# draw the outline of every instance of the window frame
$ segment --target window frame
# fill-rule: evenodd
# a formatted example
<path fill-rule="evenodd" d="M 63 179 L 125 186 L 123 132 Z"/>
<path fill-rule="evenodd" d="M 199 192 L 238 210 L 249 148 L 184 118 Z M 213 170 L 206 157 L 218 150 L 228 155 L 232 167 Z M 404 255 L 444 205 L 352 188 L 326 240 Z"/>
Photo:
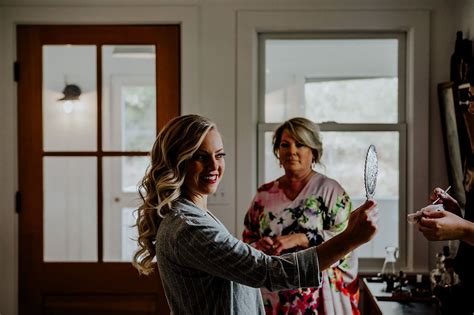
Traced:
<path fill-rule="evenodd" d="M 407 265 L 407 242 L 406 233 L 407 229 L 406 212 L 407 207 L 406 188 L 407 169 L 406 165 L 407 139 L 406 106 L 406 34 L 402 32 L 338 32 L 270 33 L 258 33 L 258 111 L 257 134 L 257 186 L 264 184 L 265 160 L 265 132 L 272 132 L 283 122 L 273 123 L 267 123 L 265 117 L 265 104 L 266 84 L 265 80 L 266 62 L 266 40 L 283 40 L 356 39 L 395 39 L 398 43 L 398 67 L 397 71 L 398 77 L 398 122 L 394 123 L 346 123 L 326 122 L 318 123 L 322 132 L 328 131 L 343 132 L 376 132 L 393 131 L 399 133 L 399 190 L 398 217 L 399 221 L 398 234 L 398 241 L 399 255 L 396 268 Z M 383 258 L 359 258 L 359 269 L 369 271 L 381 270 L 384 260 Z M 312 81 L 306 79 L 305 83 Z"/>
<path fill-rule="evenodd" d="M 355 11 L 339 10 L 298 10 L 286 12 L 276 11 L 250 11 L 237 12 L 236 35 L 236 120 L 236 189 L 236 207 L 235 228 L 237 237 L 242 235 L 244 218 L 257 188 L 257 170 L 258 102 L 258 34 L 276 32 L 389 32 L 402 32 L 406 34 L 406 121 L 407 125 L 406 136 L 407 141 L 406 164 L 407 173 L 406 190 L 407 210 L 411 212 L 424 206 L 432 188 L 430 182 L 429 117 L 430 99 L 429 78 L 430 52 L 430 10 L 359 10 Z M 407 257 L 405 265 L 400 260 L 400 268 L 408 272 L 429 272 L 430 247 L 429 242 L 418 234 L 414 226 L 408 226 L 406 234 Z M 381 269 L 373 269 L 374 273 Z"/>

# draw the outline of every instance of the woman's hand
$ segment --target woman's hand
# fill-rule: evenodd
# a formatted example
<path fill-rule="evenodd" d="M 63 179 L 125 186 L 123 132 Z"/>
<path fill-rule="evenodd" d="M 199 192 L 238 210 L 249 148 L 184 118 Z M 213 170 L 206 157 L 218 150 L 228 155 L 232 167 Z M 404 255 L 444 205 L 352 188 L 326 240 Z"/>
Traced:
<path fill-rule="evenodd" d="M 469 243 L 470 237 L 473 237 L 472 229 L 473 224 L 470 222 L 448 211 L 443 210 L 439 211 L 429 209 L 422 212 L 423 216 L 417 225 L 419 230 L 427 239 L 432 241 L 443 240 L 453 240 L 457 239 L 466 241 Z"/>
<path fill-rule="evenodd" d="M 273 252 L 274 255 L 280 255 L 283 251 L 297 247 L 308 248 L 309 246 L 309 241 L 307 237 L 304 233 L 295 233 L 288 235 L 278 236 L 274 239 Z"/>
<path fill-rule="evenodd" d="M 264 237 L 263 237 L 255 243 L 255 248 L 260 250 L 267 254 L 271 255 L 273 254 L 274 242 L 271 237 L 266 236 Z"/>
<path fill-rule="evenodd" d="M 373 200 L 368 200 L 358 208 L 352 212 L 350 216 L 348 225 L 346 229 L 342 232 L 347 236 L 347 240 L 353 243 L 357 247 L 371 240 L 375 235 L 377 231 L 378 214 L 378 210 L 376 206 L 376 202 Z"/>
<path fill-rule="evenodd" d="M 434 201 L 439 198 L 439 200 L 435 203 L 438 204 L 442 204 L 444 209 L 448 211 L 453 213 L 458 216 L 461 216 L 461 209 L 457 201 L 442 189 L 438 187 L 436 187 L 432 192 L 430 196 L 431 201 L 435 202 Z"/>

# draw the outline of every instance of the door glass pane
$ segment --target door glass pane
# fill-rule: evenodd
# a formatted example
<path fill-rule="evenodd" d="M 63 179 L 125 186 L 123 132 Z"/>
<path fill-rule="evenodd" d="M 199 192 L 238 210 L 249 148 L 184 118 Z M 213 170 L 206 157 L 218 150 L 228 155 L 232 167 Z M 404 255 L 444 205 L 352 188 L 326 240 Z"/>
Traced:
<path fill-rule="evenodd" d="M 316 122 L 334 121 L 341 123 L 398 123 L 398 39 L 323 39 L 287 40 L 274 40 L 265 40 L 265 122 L 281 122 L 296 116 L 304 116 Z"/>
<path fill-rule="evenodd" d="M 69 261 L 97 261 L 97 159 L 93 157 L 43 157 L 44 187 L 44 261 L 48 262 Z"/>
<path fill-rule="evenodd" d="M 95 151 L 97 147 L 97 113 L 96 46 L 90 45 L 43 45 L 43 93 L 42 98 L 43 126 L 43 147 L 45 151 Z"/>
<path fill-rule="evenodd" d="M 321 163 L 316 167 L 316 171 L 326 175 L 338 181 L 350 196 L 355 208 L 365 201 L 365 194 L 363 178 L 365 156 L 369 145 L 374 144 L 377 148 L 379 168 L 375 199 L 377 200 L 380 213 L 379 220 L 379 228 L 385 233 L 378 233 L 373 240 L 359 249 L 359 257 L 385 257 L 385 246 L 398 246 L 399 172 L 399 132 L 322 132 L 323 152 Z M 283 169 L 279 167 L 278 161 L 272 153 L 272 132 L 265 132 L 265 183 L 274 180 L 283 174 Z"/>
<path fill-rule="evenodd" d="M 133 255 L 137 248 L 136 244 L 137 234 L 136 227 L 133 226 L 136 220 L 136 210 L 140 203 L 140 199 L 137 186 L 145 174 L 145 171 L 149 163 L 149 157 L 105 157 L 103 161 L 103 189 L 104 193 L 103 204 L 104 206 L 103 211 L 104 253 L 104 261 L 131 261 Z"/>
<path fill-rule="evenodd" d="M 102 87 L 103 142 L 103 149 L 109 151 L 150 151 L 156 135 L 156 98 L 155 47 L 151 45 L 134 46 L 114 45 L 104 45 L 102 49 L 102 62 L 103 66 Z"/>

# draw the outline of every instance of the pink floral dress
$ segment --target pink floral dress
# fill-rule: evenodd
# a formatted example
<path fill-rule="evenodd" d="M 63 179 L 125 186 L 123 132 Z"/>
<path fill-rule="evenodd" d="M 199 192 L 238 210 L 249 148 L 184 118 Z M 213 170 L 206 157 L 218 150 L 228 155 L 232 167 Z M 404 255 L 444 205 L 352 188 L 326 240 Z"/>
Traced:
<path fill-rule="evenodd" d="M 279 187 L 279 180 L 262 185 L 253 200 L 245 218 L 245 229 L 243 233 L 243 241 L 252 244 L 265 236 L 273 237 L 295 233 L 305 233 L 310 242 L 310 246 L 315 246 L 329 239 L 346 228 L 352 207 L 350 199 L 342 187 L 336 181 L 316 172 L 294 200 L 290 200 Z M 311 288 L 305 288 L 275 292 L 270 292 L 263 288 L 262 293 L 267 314 L 359 314 L 357 306 L 359 295 L 357 272 L 358 266 L 357 258 L 353 252 L 322 272 L 322 285 L 321 289 Z M 289 252 L 301 249 L 293 248 Z"/>

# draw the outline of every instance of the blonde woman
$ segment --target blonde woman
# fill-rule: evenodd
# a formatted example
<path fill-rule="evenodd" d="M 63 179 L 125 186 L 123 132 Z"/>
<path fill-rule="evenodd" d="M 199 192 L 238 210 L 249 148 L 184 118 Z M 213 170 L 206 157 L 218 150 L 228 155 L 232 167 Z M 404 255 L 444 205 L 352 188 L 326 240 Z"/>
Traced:
<path fill-rule="evenodd" d="M 318 245 L 341 233 L 347 226 L 352 208 L 352 204 L 348 195 L 338 182 L 314 171 L 313 166 L 320 162 L 323 151 L 318 125 L 306 118 L 297 117 L 284 122 L 275 130 L 273 138 L 273 153 L 285 171 L 283 176 L 261 186 L 258 190 L 245 217 L 245 228 L 242 240 L 270 255 L 294 252 Z M 267 315 L 296 314 L 359 314 L 357 303 L 359 294 L 357 273 L 358 269 L 358 261 L 354 253 L 350 253 L 322 273 L 322 288 L 301 288 L 271 292 L 263 288 L 262 293 Z"/>
<path fill-rule="evenodd" d="M 225 155 L 222 139 L 214 123 L 199 115 L 187 115 L 172 119 L 159 133 L 151 153 L 151 163 L 141 185 L 143 203 L 138 210 L 137 222 L 139 235 L 138 242 L 140 248 L 134 256 L 134 264 L 141 274 L 150 274 L 154 269 L 153 257 L 156 257 L 160 274 L 168 304 L 173 314 L 265 314 L 259 287 L 265 287 L 271 290 L 302 287 L 318 287 L 321 283 L 321 272 L 349 252 L 371 239 L 377 232 L 375 202 L 370 200 L 352 213 L 348 227 L 344 232 L 317 247 L 280 256 L 270 256 L 235 238 L 207 208 L 207 196 L 215 192 L 225 170 Z"/>

